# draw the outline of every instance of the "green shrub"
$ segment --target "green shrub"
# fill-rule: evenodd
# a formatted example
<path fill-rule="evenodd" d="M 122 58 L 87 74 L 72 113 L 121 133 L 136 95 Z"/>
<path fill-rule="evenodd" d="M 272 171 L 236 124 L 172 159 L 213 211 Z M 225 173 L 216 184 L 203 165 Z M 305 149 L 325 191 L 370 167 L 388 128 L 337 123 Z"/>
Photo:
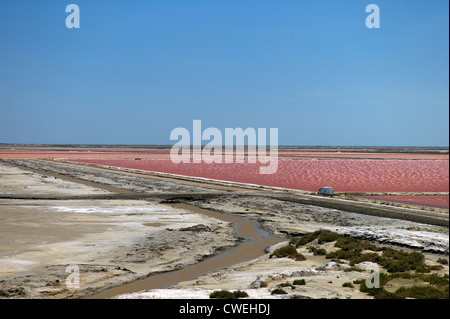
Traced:
<path fill-rule="evenodd" d="M 353 251 L 362 252 L 363 250 L 367 250 L 378 251 L 382 249 L 380 248 L 379 248 L 375 245 L 369 242 L 348 236 L 341 236 L 336 240 L 335 247 L 340 248 L 345 251 Z"/>
<path fill-rule="evenodd" d="M 238 291 L 234 291 L 233 294 L 236 299 L 241 298 L 246 298 L 250 296 L 245 291 L 237 290 Z"/>
<path fill-rule="evenodd" d="M 285 257 L 291 258 L 295 260 L 300 261 L 306 260 L 306 259 L 303 255 L 298 253 L 295 247 L 288 245 L 280 248 L 276 249 L 270 257 L 282 258 Z"/>
<path fill-rule="evenodd" d="M 306 283 L 305 279 L 297 279 L 299 280 L 294 280 L 293 283 L 293 285 L 306 285 Z"/>
<path fill-rule="evenodd" d="M 342 237 L 342 236 L 334 232 L 327 230 L 322 230 L 319 235 L 318 238 L 318 243 L 321 244 L 335 241 Z"/>
<path fill-rule="evenodd" d="M 221 290 L 219 291 L 215 291 L 211 293 L 209 297 L 213 299 L 235 299 L 244 298 L 248 297 L 248 294 L 244 291 L 240 291 L 240 290 L 232 292 L 225 290 Z"/>
<path fill-rule="evenodd" d="M 449 294 L 447 289 L 442 290 L 430 285 L 425 286 L 414 286 L 406 288 L 407 287 L 400 287 L 394 294 L 395 298 L 402 299 L 406 298 L 425 299 L 449 299 Z"/>
<path fill-rule="evenodd" d="M 295 246 L 296 247 L 303 246 L 313 241 L 319 237 L 320 231 L 316 231 L 316 232 L 306 234 L 299 238 L 294 241 L 293 243 Z"/>
<path fill-rule="evenodd" d="M 353 284 L 349 282 L 346 282 L 342 284 L 343 287 L 354 288 L 354 285 Z"/>
<path fill-rule="evenodd" d="M 420 272 L 425 272 L 429 271 L 429 270 L 424 261 L 424 256 L 422 253 L 413 251 L 411 253 L 395 250 L 391 248 L 387 248 L 383 250 L 383 257 L 380 261 L 379 264 L 383 267 L 390 273 L 400 272 L 404 272 L 412 270 L 416 270 Z"/>
<path fill-rule="evenodd" d="M 353 266 L 359 263 L 364 262 L 371 262 L 379 264 L 382 262 L 382 257 L 375 253 L 369 253 L 363 254 L 359 253 L 355 253 L 355 255 L 350 258 L 350 265 Z"/>
<path fill-rule="evenodd" d="M 426 282 L 430 283 L 432 285 L 437 286 L 441 286 L 448 287 L 449 285 L 449 278 L 448 274 L 444 274 L 444 276 L 440 276 L 436 274 L 431 274 L 429 275 L 421 275 L 420 278 L 421 279 Z"/>
<path fill-rule="evenodd" d="M 211 293 L 209 297 L 211 298 L 218 299 L 235 299 L 233 293 L 229 291 L 225 290 L 221 290 L 219 291 L 215 291 Z"/>
<path fill-rule="evenodd" d="M 288 287 L 292 289 L 296 289 L 294 288 L 296 287 L 291 284 L 287 282 L 279 284 L 276 286 L 279 288 L 283 288 Z"/>
<path fill-rule="evenodd" d="M 440 257 L 437 261 L 439 263 L 443 265 L 448 265 L 449 263 L 449 261 L 447 259 L 443 258 Z"/>
<path fill-rule="evenodd" d="M 447 274 L 440 276 L 436 274 L 426 275 L 422 274 L 400 273 L 391 274 L 387 275 L 382 273 L 380 275 L 380 288 L 367 288 L 365 280 L 354 281 L 354 283 L 360 285 L 360 291 L 368 294 L 377 299 L 403 299 L 407 298 L 426 299 L 449 299 L 449 279 Z M 410 287 L 401 287 L 393 293 L 386 291 L 384 287 L 388 281 L 396 278 L 411 279 L 418 279 L 430 284 L 427 285 L 418 285 Z"/>
<path fill-rule="evenodd" d="M 443 269 L 443 266 L 441 265 L 433 265 L 425 267 L 429 270 L 426 272 L 430 271 L 434 271 Z"/>
<path fill-rule="evenodd" d="M 386 289 L 381 289 L 376 295 L 374 298 L 377 299 L 402 299 L 395 295 L 395 293 L 391 293 L 385 290 Z"/>
<path fill-rule="evenodd" d="M 381 256 L 374 252 L 372 253 L 362 253 L 362 247 L 366 248 L 365 245 L 356 245 L 356 241 L 346 239 L 341 241 L 337 240 L 336 245 L 342 248 L 340 250 L 326 254 L 326 258 L 331 259 L 343 259 L 348 260 L 351 266 L 363 262 L 372 262 L 377 264 L 386 269 L 390 273 L 406 272 L 409 271 L 414 270 L 421 273 L 429 272 L 438 268 L 434 266 L 427 266 L 424 261 L 424 255 L 419 252 L 406 252 L 395 250 L 391 248 L 387 248 L 383 249 L 383 253 Z"/>
<path fill-rule="evenodd" d="M 352 251 L 342 250 L 338 250 L 340 251 L 331 252 L 326 255 L 326 258 L 329 259 L 335 259 L 337 260 L 342 259 L 349 260 L 360 255 L 361 254 Z"/>
<path fill-rule="evenodd" d="M 323 256 L 327 255 L 327 251 L 325 249 L 321 248 L 314 247 L 310 247 L 309 250 L 309 252 L 313 252 L 313 255 L 317 256 L 318 255 L 323 255 Z"/>
<path fill-rule="evenodd" d="M 287 292 L 280 288 L 278 288 L 274 289 L 271 293 L 271 295 L 282 294 L 287 294 Z"/>
<path fill-rule="evenodd" d="M 336 241 L 339 238 L 343 236 L 328 230 L 319 230 L 314 232 L 310 233 L 304 235 L 299 238 L 292 240 L 291 243 L 297 247 L 306 245 L 307 244 L 317 239 L 319 244 Z"/>
<path fill-rule="evenodd" d="M 382 273 L 380 275 L 380 288 L 368 288 L 364 279 L 353 282 L 360 285 L 360 291 L 368 294 L 372 296 L 376 299 L 403 299 L 407 298 L 424 299 L 449 299 L 449 284 L 448 275 L 441 276 L 434 274 L 430 275 L 403 273 L 391 274 L 387 275 Z M 410 287 L 401 287 L 393 293 L 387 291 L 383 288 L 389 280 L 396 279 L 394 278 L 415 279 L 420 279 L 430 284 L 428 285 L 418 285 Z"/>

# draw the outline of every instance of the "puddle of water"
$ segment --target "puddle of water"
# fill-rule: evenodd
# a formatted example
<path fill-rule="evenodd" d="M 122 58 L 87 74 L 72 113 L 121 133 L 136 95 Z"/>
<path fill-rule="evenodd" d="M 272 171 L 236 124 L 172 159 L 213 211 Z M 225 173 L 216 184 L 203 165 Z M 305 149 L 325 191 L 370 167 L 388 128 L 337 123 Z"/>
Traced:
<path fill-rule="evenodd" d="M 265 249 L 269 246 L 284 240 L 270 235 L 267 231 L 260 229 L 257 222 L 229 215 L 218 213 L 193 206 L 185 204 L 173 204 L 174 207 L 188 210 L 206 215 L 227 222 L 233 223 L 238 237 L 244 238 L 244 240 L 236 246 L 221 253 L 215 256 L 210 257 L 198 263 L 177 270 L 154 275 L 144 279 L 138 280 L 128 284 L 106 290 L 91 297 L 96 299 L 109 298 L 121 294 L 137 292 L 152 289 L 166 288 L 181 282 L 194 279 L 202 275 L 225 268 L 231 265 L 247 261 L 257 258 L 265 254 Z"/>

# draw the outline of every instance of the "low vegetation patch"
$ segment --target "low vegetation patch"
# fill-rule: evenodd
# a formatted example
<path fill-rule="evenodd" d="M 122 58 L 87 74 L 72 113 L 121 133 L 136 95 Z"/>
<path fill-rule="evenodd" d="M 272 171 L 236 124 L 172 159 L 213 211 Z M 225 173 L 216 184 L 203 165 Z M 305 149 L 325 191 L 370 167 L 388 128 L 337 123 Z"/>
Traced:
<path fill-rule="evenodd" d="M 244 291 L 240 291 L 240 290 L 232 292 L 225 290 L 221 290 L 219 291 L 215 291 L 211 293 L 209 297 L 213 299 L 235 299 L 244 298 L 248 297 L 248 294 Z"/>
<path fill-rule="evenodd" d="M 449 299 L 449 278 L 447 274 L 440 276 L 436 274 L 416 274 L 406 273 L 386 274 L 380 273 L 380 288 L 368 288 L 365 280 L 356 281 L 360 286 L 360 291 L 364 292 L 372 296 L 376 299 L 403 299 L 407 298 L 424 299 Z M 415 279 L 424 283 L 421 285 L 416 285 L 409 287 L 400 287 L 394 292 L 388 292 L 385 288 L 386 284 L 391 280 L 396 278 L 411 279 Z"/>
<path fill-rule="evenodd" d="M 438 270 L 443 267 L 439 265 L 435 266 L 429 266 L 424 263 L 424 255 L 420 252 L 406 252 L 390 248 L 383 247 L 379 247 L 367 241 L 335 233 L 328 230 L 319 230 L 291 240 L 290 247 L 296 247 L 303 246 L 316 240 L 319 243 L 335 242 L 334 246 L 341 249 L 327 254 L 324 249 L 314 247 L 310 247 L 310 251 L 317 255 L 326 254 L 326 259 L 339 260 L 347 260 L 351 266 L 355 265 L 362 262 L 372 262 L 378 264 L 390 273 L 413 271 L 427 273 L 433 270 Z"/>
<path fill-rule="evenodd" d="M 400 299 L 410 298 L 421 299 L 449 299 L 449 291 L 447 285 L 447 289 L 439 289 L 434 286 L 413 286 L 408 288 L 400 287 L 396 292 L 385 297 L 386 298 L 393 297 L 391 298 Z"/>
<path fill-rule="evenodd" d="M 436 286 L 444 287 L 449 285 L 449 275 L 445 274 L 441 276 L 437 274 L 422 274 L 402 273 L 399 273 L 395 274 L 390 274 L 389 276 L 389 280 L 394 279 L 400 278 L 403 279 L 413 279 L 418 280 L 429 283 L 430 284 Z"/>
<path fill-rule="evenodd" d="M 325 256 L 327 255 L 327 251 L 326 250 L 322 248 L 319 248 L 312 246 L 310 247 L 309 248 L 309 252 L 312 252 L 314 256 L 320 255 Z"/>
<path fill-rule="evenodd" d="M 346 282 L 342 284 L 343 287 L 354 288 L 354 285 L 353 284 L 349 282 Z"/>
<path fill-rule="evenodd" d="M 298 253 L 295 247 L 290 245 L 287 245 L 280 248 L 276 249 L 270 257 L 273 257 L 280 258 L 286 257 L 299 261 L 307 260 L 306 259 L 302 254 Z"/>
<path fill-rule="evenodd" d="M 344 283 L 342 287 L 348 287 L 353 288 L 359 284 L 359 290 L 373 296 L 377 299 L 402 299 L 406 298 L 429 299 L 449 299 L 449 276 L 446 274 L 443 276 L 431 273 L 432 271 L 442 269 L 444 265 L 448 265 L 448 259 L 440 258 L 437 262 L 443 265 L 428 266 L 425 262 L 425 257 L 422 252 L 415 251 L 409 252 L 386 247 L 380 247 L 368 241 L 342 235 L 326 230 L 319 230 L 291 240 L 290 247 L 295 248 L 306 245 L 315 241 L 319 244 L 335 242 L 333 246 L 340 249 L 333 252 L 327 253 L 324 249 L 313 246 L 309 247 L 309 251 L 316 255 L 320 255 L 325 252 L 326 259 L 331 259 L 338 262 L 345 259 L 351 266 L 347 271 L 362 271 L 354 266 L 362 262 L 370 262 L 375 263 L 382 267 L 387 273 L 380 273 L 380 284 L 379 288 L 368 288 L 366 285 L 366 280 L 357 280 L 352 283 L 348 282 Z M 395 292 L 390 292 L 385 289 L 386 283 L 397 278 L 414 279 L 414 286 L 398 288 Z M 294 281 L 293 285 L 297 285 Z"/>
<path fill-rule="evenodd" d="M 293 283 L 293 285 L 306 285 L 306 283 L 305 279 L 297 279 L 299 280 L 294 280 Z"/>
<path fill-rule="evenodd" d="M 272 295 L 287 294 L 287 292 L 281 288 L 277 288 L 275 289 L 271 292 L 271 296 Z"/>
<path fill-rule="evenodd" d="M 436 261 L 439 263 L 443 265 L 448 265 L 449 263 L 450 262 L 446 259 L 444 258 L 440 258 Z"/>
<path fill-rule="evenodd" d="M 318 243 L 321 244 L 336 241 L 341 235 L 338 234 L 334 232 L 327 230 L 319 230 L 312 233 L 309 233 L 304 235 L 299 238 L 294 239 L 290 242 L 296 247 L 303 246 L 317 239 Z"/>

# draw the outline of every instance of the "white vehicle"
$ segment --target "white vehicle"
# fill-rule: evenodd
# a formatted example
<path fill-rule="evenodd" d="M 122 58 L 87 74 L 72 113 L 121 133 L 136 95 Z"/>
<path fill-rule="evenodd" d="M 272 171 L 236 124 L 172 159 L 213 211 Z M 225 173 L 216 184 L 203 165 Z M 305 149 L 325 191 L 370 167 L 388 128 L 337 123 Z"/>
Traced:
<path fill-rule="evenodd" d="M 328 195 L 332 196 L 334 193 L 333 188 L 331 187 L 321 187 L 318 192 L 318 194 Z"/>

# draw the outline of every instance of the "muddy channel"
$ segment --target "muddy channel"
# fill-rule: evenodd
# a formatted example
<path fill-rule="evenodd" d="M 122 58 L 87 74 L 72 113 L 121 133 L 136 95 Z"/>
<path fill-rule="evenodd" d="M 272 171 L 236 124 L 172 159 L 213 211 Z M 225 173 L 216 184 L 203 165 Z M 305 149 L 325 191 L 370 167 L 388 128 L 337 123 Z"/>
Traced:
<path fill-rule="evenodd" d="M 117 287 L 111 288 L 94 295 L 90 298 L 97 299 L 111 298 L 117 295 L 149 290 L 153 289 L 166 288 L 181 282 L 194 279 L 202 275 L 228 267 L 232 265 L 258 258 L 266 253 L 266 248 L 272 245 L 286 240 L 286 239 L 275 237 L 268 232 L 260 228 L 258 222 L 238 217 L 203 209 L 184 203 L 178 203 L 171 206 L 206 215 L 233 224 L 237 237 L 241 239 L 238 245 L 219 254 L 208 258 L 198 263 L 183 268 L 178 270 L 158 274 Z"/>

